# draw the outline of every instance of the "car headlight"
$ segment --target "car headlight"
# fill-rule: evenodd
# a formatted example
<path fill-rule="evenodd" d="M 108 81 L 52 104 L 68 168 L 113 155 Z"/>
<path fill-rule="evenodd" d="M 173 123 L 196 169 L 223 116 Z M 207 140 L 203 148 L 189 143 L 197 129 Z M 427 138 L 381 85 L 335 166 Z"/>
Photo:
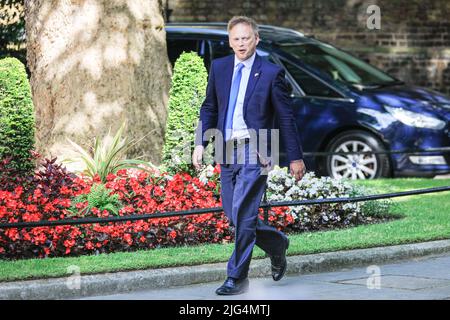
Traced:
<path fill-rule="evenodd" d="M 443 121 L 434 117 L 422 115 L 422 114 L 414 112 L 400 108 L 395 107 L 390 107 L 385 105 L 384 108 L 395 118 L 405 124 L 411 126 L 422 128 L 437 129 L 441 129 L 445 127 L 446 123 Z"/>

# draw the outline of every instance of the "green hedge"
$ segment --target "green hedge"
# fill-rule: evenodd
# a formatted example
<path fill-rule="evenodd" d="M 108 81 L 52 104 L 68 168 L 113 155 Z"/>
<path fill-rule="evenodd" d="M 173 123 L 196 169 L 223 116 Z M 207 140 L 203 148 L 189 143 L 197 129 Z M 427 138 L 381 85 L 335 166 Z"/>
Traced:
<path fill-rule="evenodd" d="M 33 105 L 31 97 L 31 91 L 24 65 L 20 61 L 15 58 L 6 58 L 0 60 L 0 160 L 11 156 L 12 160 L 11 164 L 14 168 L 24 172 L 28 172 L 34 168 L 33 162 L 31 159 L 30 152 L 34 147 L 35 122 Z"/>
<path fill-rule="evenodd" d="M 175 63 L 173 72 L 172 85 L 169 95 L 168 117 L 166 125 L 165 142 L 162 159 L 164 163 L 169 171 L 181 171 L 192 172 L 193 166 L 189 164 L 194 145 L 194 134 L 199 118 L 200 107 L 205 98 L 208 75 L 202 58 L 193 52 L 187 53 L 183 52 Z"/>

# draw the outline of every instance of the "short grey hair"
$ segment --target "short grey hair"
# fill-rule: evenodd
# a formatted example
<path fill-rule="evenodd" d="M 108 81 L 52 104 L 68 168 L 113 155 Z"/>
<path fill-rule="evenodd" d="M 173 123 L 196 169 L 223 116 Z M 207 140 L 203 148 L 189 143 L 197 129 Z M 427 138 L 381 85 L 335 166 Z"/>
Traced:
<path fill-rule="evenodd" d="M 236 25 L 242 23 L 249 25 L 253 30 L 255 35 L 259 36 L 259 29 L 257 24 L 254 19 L 251 18 L 246 16 L 234 16 L 229 20 L 227 28 L 228 32 Z"/>

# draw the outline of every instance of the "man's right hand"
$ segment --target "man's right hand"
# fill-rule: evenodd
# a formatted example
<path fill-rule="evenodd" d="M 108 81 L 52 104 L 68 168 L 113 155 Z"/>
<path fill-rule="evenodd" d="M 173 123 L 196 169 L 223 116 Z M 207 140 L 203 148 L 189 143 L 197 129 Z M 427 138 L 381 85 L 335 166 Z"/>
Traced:
<path fill-rule="evenodd" d="M 197 170 L 201 170 L 202 160 L 204 148 L 202 145 L 197 145 L 199 146 L 196 146 L 193 153 L 192 160 L 194 166 Z"/>
<path fill-rule="evenodd" d="M 291 161 L 290 166 L 290 174 L 294 176 L 296 181 L 297 181 L 301 180 L 306 172 L 306 168 L 303 160 L 301 159 L 299 160 L 297 160 Z"/>

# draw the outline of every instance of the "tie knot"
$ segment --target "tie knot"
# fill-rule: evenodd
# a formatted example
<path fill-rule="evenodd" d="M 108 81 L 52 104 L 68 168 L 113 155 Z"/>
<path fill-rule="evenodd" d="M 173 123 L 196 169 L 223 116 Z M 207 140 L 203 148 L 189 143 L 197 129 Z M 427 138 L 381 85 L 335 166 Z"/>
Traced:
<path fill-rule="evenodd" d="M 238 63 L 237 66 L 237 70 L 240 71 L 244 66 L 244 64 L 242 63 Z"/>

